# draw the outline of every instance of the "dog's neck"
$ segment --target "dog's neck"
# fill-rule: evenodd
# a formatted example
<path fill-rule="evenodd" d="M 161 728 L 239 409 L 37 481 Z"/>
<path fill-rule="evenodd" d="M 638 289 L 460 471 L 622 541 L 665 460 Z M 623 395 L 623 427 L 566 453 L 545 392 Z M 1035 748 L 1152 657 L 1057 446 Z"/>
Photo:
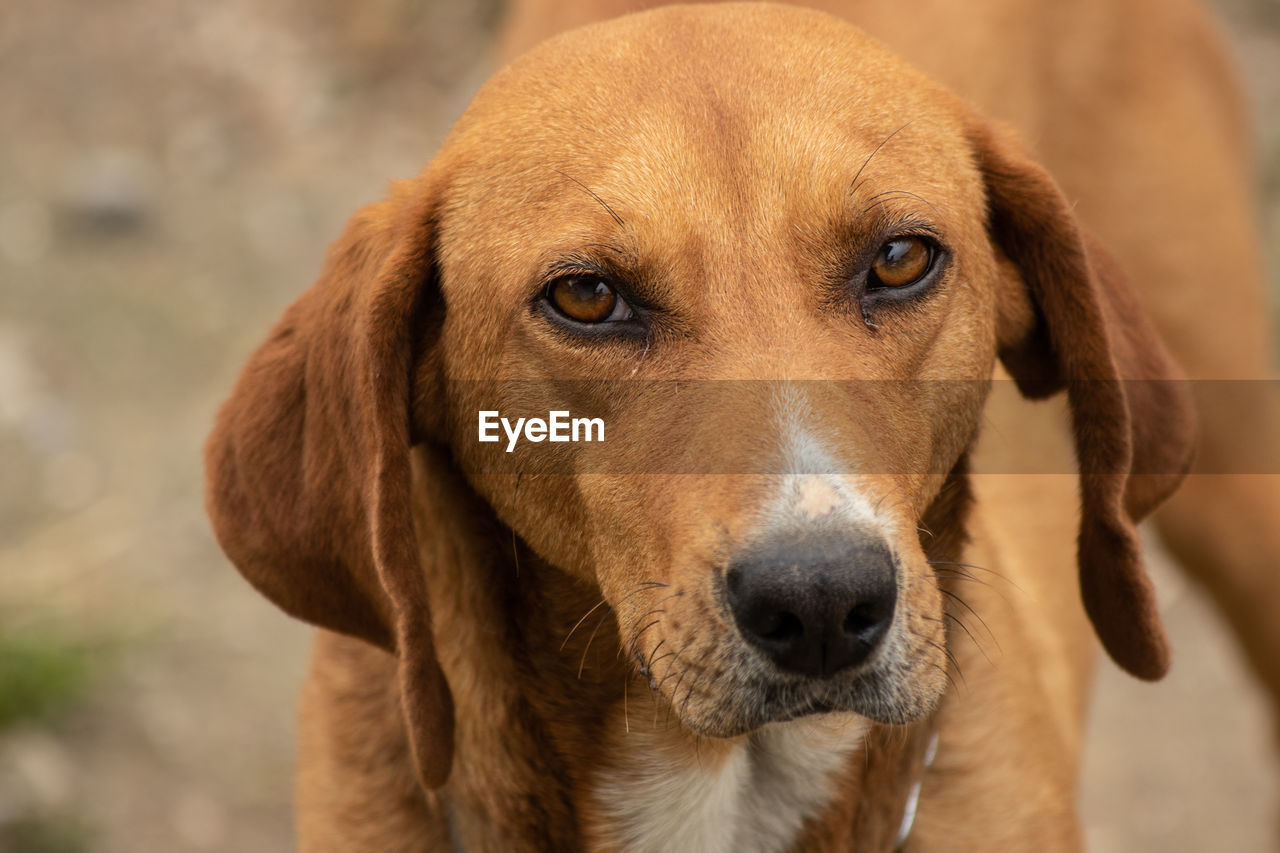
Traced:
<path fill-rule="evenodd" d="M 794 847 L 806 821 L 819 816 L 836 800 L 853 755 L 861 750 L 871 723 L 858 717 L 832 715 L 770 725 L 748 736 L 730 741 L 698 741 L 681 728 L 655 726 L 646 721 L 614 738 L 617 746 L 598 770 L 592 792 L 596 810 L 597 834 L 621 849 L 643 853 L 671 850 L 671 839 L 681 838 L 681 846 L 711 853 L 781 853 Z"/>

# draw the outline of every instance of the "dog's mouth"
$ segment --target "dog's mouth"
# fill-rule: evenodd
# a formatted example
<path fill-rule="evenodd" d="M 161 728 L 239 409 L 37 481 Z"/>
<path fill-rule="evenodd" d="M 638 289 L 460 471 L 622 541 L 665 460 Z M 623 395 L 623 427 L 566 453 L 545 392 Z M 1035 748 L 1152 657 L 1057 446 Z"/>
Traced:
<path fill-rule="evenodd" d="M 649 686 L 670 708 L 673 716 L 692 732 L 705 737 L 728 738 L 749 734 L 767 725 L 817 715 L 840 712 L 852 713 L 883 724 L 906 724 L 928 716 L 940 700 L 945 684 L 944 665 L 927 659 L 927 655 L 916 653 L 895 637 L 864 665 L 819 678 L 781 671 L 739 637 L 722 637 L 719 642 L 699 643 L 696 634 L 683 642 L 676 638 L 661 640 L 658 653 L 647 667 L 643 657 L 637 656 L 640 672 L 649 678 Z M 664 656 L 662 650 L 670 643 L 682 651 Z"/>
<path fill-rule="evenodd" d="M 811 716 L 839 712 L 854 713 L 873 721 L 888 724 L 905 724 L 926 717 L 936 705 L 936 698 L 929 698 L 920 691 L 906 689 L 882 673 L 872 671 L 834 683 L 813 680 L 797 684 L 765 679 L 729 686 L 712 685 L 691 688 L 667 697 L 681 723 L 695 733 L 705 737 L 728 738 L 749 734 L 769 724 L 789 721 Z"/>

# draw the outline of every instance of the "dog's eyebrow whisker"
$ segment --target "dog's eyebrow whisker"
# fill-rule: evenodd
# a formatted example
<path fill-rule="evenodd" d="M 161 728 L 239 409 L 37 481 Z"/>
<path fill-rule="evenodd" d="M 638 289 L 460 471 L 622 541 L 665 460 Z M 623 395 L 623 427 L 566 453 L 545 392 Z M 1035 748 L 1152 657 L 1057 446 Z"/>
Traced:
<path fill-rule="evenodd" d="M 870 197 L 868 205 L 864 208 L 863 213 L 865 214 L 875 207 L 889 202 L 898 197 L 907 197 L 914 198 L 924 203 L 937 214 L 941 215 L 939 209 L 928 199 L 912 191 L 900 189 L 895 189 L 882 192 Z"/>
<path fill-rule="evenodd" d="M 617 246 L 604 243 L 589 243 L 582 246 L 585 249 L 594 249 L 618 255 L 625 259 L 629 264 L 634 265 L 636 261 L 635 255 L 628 249 Z"/>
<path fill-rule="evenodd" d="M 598 203 L 603 207 L 610 216 L 621 228 L 627 228 L 625 221 L 596 193 L 585 184 L 573 177 L 558 168 L 552 167 L 554 171 L 578 186 L 588 194 Z"/>
<path fill-rule="evenodd" d="M 913 123 L 914 119 L 908 121 L 888 135 L 868 156 L 864 161 L 858 170 L 853 179 L 850 186 L 850 194 L 856 193 L 862 173 L 879 151 L 892 139 L 900 132 Z"/>

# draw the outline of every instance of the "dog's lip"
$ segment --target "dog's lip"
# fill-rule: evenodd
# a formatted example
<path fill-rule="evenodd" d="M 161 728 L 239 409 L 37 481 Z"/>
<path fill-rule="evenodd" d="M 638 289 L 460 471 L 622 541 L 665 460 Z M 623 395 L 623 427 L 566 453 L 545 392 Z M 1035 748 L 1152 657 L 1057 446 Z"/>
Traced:
<path fill-rule="evenodd" d="M 933 710 L 933 703 L 926 702 L 908 707 L 885 696 L 898 692 L 886 687 L 890 675 L 873 667 L 859 671 L 848 680 L 836 685 L 829 680 L 802 678 L 769 678 L 751 685 L 732 688 L 722 693 L 703 696 L 716 706 L 710 714 L 682 716 L 682 724 L 699 735 L 717 738 L 730 738 L 748 735 L 768 725 L 829 714 L 852 714 L 874 722 L 893 725 L 910 723 L 925 716 Z"/>

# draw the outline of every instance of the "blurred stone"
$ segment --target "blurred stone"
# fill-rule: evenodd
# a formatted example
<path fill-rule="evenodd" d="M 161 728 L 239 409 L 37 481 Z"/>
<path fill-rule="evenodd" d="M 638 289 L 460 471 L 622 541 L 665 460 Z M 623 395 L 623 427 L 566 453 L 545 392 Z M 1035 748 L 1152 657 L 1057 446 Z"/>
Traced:
<path fill-rule="evenodd" d="M 0 253 L 16 264 L 32 266 L 46 257 L 52 242 L 51 216 L 47 205 L 34 200 L 10 202 L 0 209 Z"/>
<path fill-rule="evenodd" d="M 88 152 L 71 170 L 64 192 L 63 206 L 76 224 L 104 234 L 120 234 L 136 232 L 143 226 L 151 211 L 154 195 L 154 176 L 149 162 L 139 153 L 125 149 L 99 149 Z"/>

